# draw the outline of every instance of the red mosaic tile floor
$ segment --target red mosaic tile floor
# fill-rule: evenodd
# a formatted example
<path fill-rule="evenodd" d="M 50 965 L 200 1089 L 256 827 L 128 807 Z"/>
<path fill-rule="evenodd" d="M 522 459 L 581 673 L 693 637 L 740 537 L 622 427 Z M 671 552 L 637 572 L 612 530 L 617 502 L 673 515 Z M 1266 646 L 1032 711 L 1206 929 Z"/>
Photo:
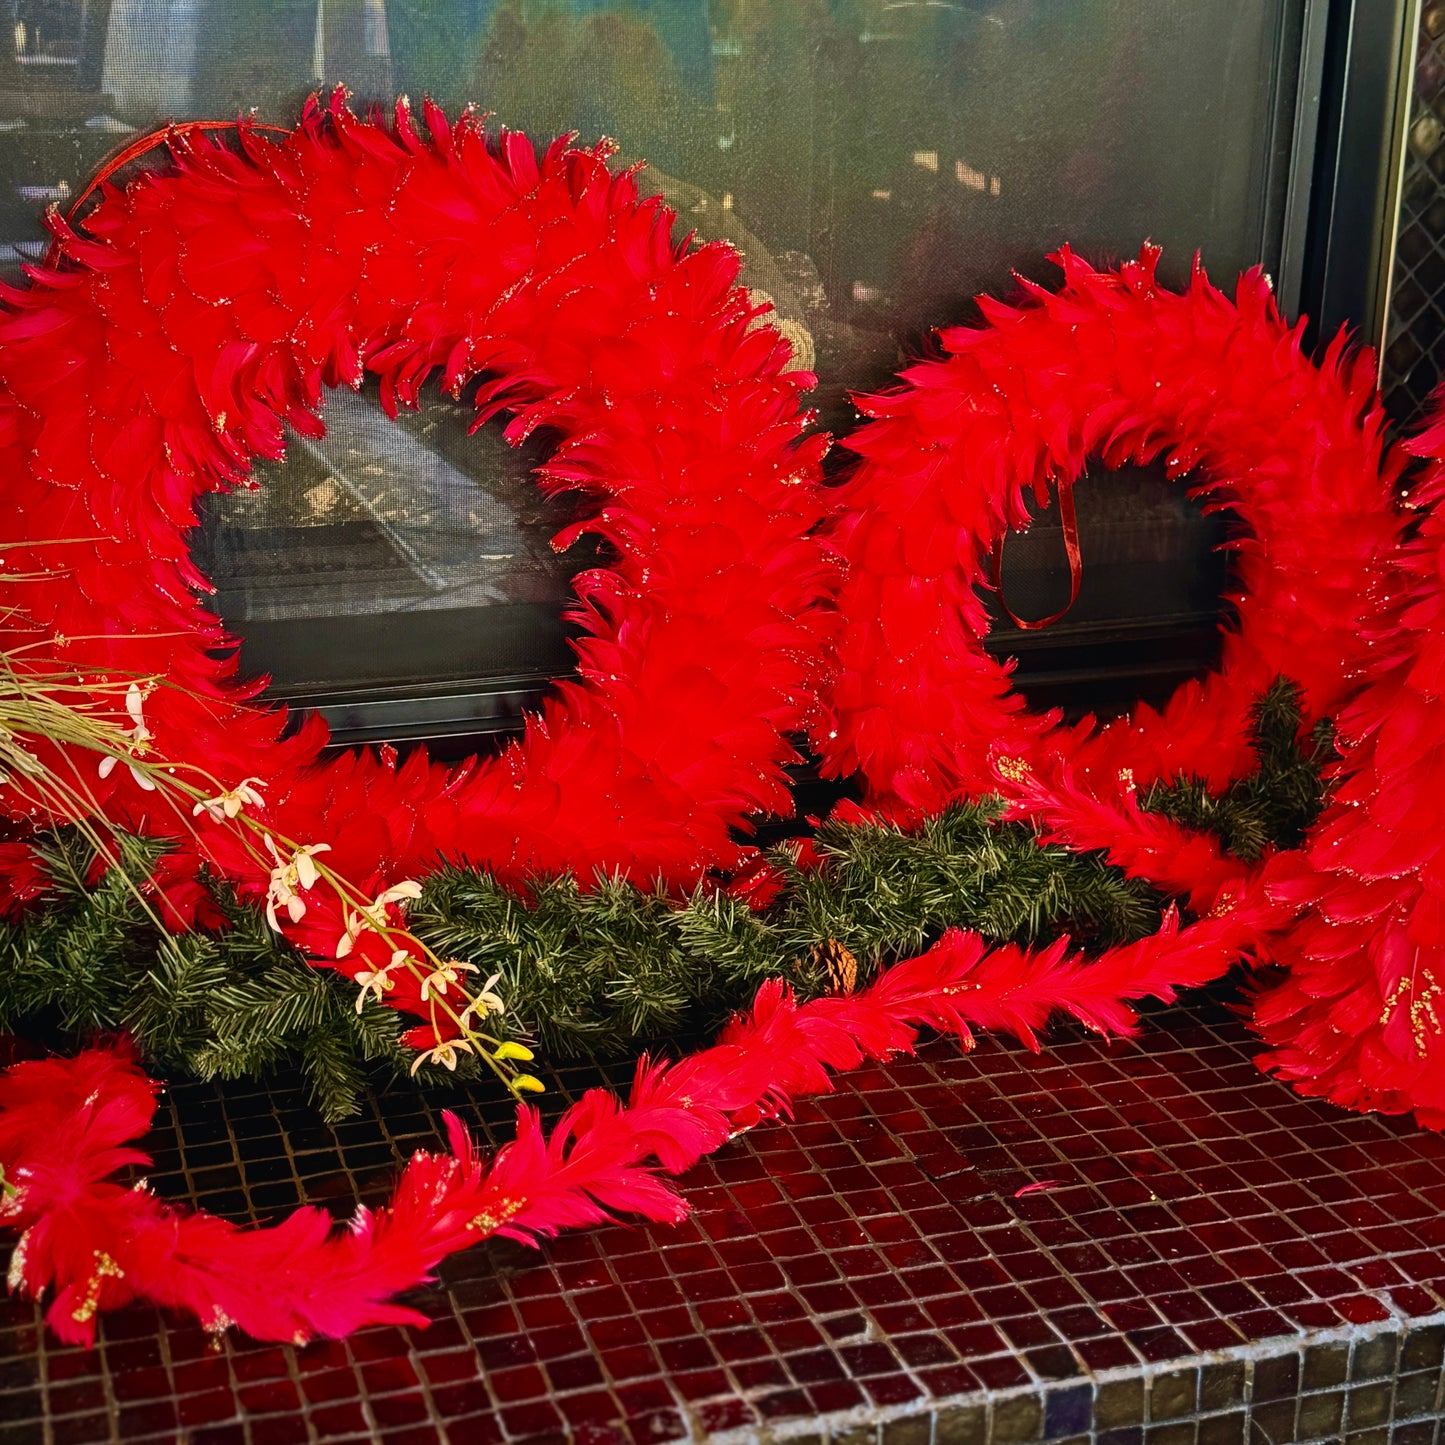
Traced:
<path fill-rule="evenodd" d="M 297 1349 L 228 1340 L 217 1350 L 199 1329 L 135 1306 L 106 1319 L 96 1351 L 63 1350 L 44 1337 L 31 1303 L 0 1305 L 0 1445 L 124 1440 L 277 1445 L 290 1441 L 629 1442 L 792 1438 L 874 1445 L 1061 1440 L 1119 1445 L 1225 1445 L 1343 1439 L 1354 1445 L 1440 1445 L 1445 1324 L 1445 1139 L 1398 1121 L 1349 1115 L 1300 1100 L 1253 1069 L 1249 1036 L 1226 1006 L 1206 1000 L 1155 1015 L 1139 1042 L 1110 1045 L 1065 1029 L 1041 1058 L 991 1038 L 970 1055 L 934 1040 L 915 1058 L 845 1076 L 836 1095 L 800 1103 L 794 1123 L 756 1129 L 692 1171 L 683 1182 L 694 1216 L 681 1228 L 618 1226 L 570 1235 L 539 1251 L 490 1243 L 446 1264 L 441 1288 L 412 1297 L 434 1322 L 425 1332 L 384 1329 Z M 439 1140 L 436 1111 L 450 1105 L 496 1142 L 510 1131 L 506 1102 L 422 1096 L 400 1084 L 339 1128 L 324 1127 L 290 1080 L 269 1087 L 178 1085 L 164 1097 L 152 1187 L 233 1217 L 273 1217 L 303 1197 L 348 1211 L 358 1193 L 374 1198 L 406 1153 Z M 579 1068 L 552 1079 L 554 1108 L 598 1078 Z"/>

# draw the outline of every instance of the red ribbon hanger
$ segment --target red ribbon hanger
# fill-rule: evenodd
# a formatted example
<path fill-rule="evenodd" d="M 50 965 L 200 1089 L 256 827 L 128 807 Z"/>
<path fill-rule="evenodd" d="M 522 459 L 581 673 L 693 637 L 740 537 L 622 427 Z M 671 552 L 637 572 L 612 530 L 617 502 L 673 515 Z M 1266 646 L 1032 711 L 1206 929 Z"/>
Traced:
<path fill-rule="evenodd" d="M 1031 620 L 1020 618 L 1010 607 L 1004 595 L 1002 570 L 1004 549 L 1008 531 L 1001 533 L 995 543 L 993 551 L 993 581 L 1002 609 L 1013 624 L 1023 631 L 1042 630 L 1062 619 L 1078 601 L 1082 576 L 1082 561 L 1072 483 L 1060 484 L 1058 495 L 1063 535 L 1070 573 L 1070 594 L 1068 602 L 1059 610 L 1043 619 Z"/>

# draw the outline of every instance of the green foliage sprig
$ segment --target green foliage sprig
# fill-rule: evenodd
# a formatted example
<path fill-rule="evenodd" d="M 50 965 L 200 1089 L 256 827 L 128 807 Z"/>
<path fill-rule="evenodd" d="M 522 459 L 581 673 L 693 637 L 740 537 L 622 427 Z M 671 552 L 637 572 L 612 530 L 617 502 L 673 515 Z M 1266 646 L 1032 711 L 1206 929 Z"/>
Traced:
<path fill-rule="evenodd" d="M 77 829 L 63 829 L 34 841 L 52 883 L 44 905 L 0 929 L 0 1026 L 78 1035 L 126 1031 L 161 1071 L 180 1070 L 205 1078 L 254 1076 L 285 1059 L 300 1062 L 321 1111 L 332 1119 L 353 1111 L 366 1064 L 378 1060 L 406 1070 L 416 1055 L 398 1041 L 403 1021 L 395 1012 L 370 1002 L 358 1013 L 354 988 L 336 976 L 315 968 L 268 926 L 259 909 L 238 903 L 225 887 L 212 886 L 229 925 L 225 932 L 170 934 L 159 929 L 138 888 L 167 847 L 166 840 L 113 834 L 121 861 L 95 880 L 95 843 Z"/>
<path fill-rule="evenodd" d="M 1202 779 L 1184 776 L 1167 784 L 1156 782 L 1145 791 L 1140 805 L 1190 828 L 1216 833 L 1227 853 L 1252 864 L 1270 847 L 1289 849 L 1300 846 L 1307 830 L 1320 814 L 1325 800 L 1324 767 L 1336 757 L 1333 725 L 1324 719 L 1302 737 L 1300 691 L 1295 683 L 1281 678 L 1255 703 L 1251 713 L 1252 745 L 1259 766 L 1216 797 Z"/>

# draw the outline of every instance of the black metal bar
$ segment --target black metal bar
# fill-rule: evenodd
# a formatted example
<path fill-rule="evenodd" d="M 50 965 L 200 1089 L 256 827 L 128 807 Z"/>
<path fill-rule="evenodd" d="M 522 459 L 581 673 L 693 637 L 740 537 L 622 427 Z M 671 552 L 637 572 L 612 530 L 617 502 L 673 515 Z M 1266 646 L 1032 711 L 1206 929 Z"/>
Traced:
<path fill-rule="evenodd" d="M 1327 8 L 1320 114 L 1313 171 L 1301 306 L 1312 317 L 1311 340 L 1327 339 L 1345 324 L 1371 344 L 1379 344 L 1385 318 L 1403 133 L 1408 110 L 1410 65 L 1419 0 L 1334 0 Z"/>

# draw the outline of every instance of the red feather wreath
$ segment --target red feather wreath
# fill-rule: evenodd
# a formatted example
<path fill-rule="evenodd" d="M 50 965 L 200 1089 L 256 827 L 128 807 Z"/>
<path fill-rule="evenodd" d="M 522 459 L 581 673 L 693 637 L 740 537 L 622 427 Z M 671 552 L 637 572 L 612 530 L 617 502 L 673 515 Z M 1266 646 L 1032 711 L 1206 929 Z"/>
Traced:
<path fill-rule="evenodd" d="M 859 403 L 872 420 L 846 444 L 861 459 L 840 496 L 837 541 L 846 561 L 829 734 L 818 741 L 833 773 L 863 772 L 871 809 L 917 817 L 961 794 L 1001 793 L 1052 842 L 1101 851 L 1131 874 L 1185 895 L 1206 926 L 1228 914 L 1247 950 L 1286 966 L 1285 977 L 1256 1000 L 1256 1024 L 1273 1048 L 1260 1062 L 1301 1089 L 1353 1108 L 1413 1113 L 1426 1127 L 1445 1128 L 1445 853 L 1435 823 L 1445 779 L 1445 601 L 1442 596 L 1445 412 L 1412 449 L 1436 462 L 1413 501 L 1428 510 L 1416 538 L 1402 553 L 1395 491 L 1403 457 L 1382 444 L 1384 420 L 1367 351 L 1347 360 L 1341 336 L 1316 368 L 1278 314 L 1263 276 L 1245 275 L 1232 302 L 1209 284 L 1199 266 L 1183 295 L 1155 282 L 1156 251 L 1147 247 L 1137 263 L 1100 273 L 1063 250 L 1064 286 L 1055 294 L 1031 285 L 1016 308 L 983 299 L 984 325 L 941 332 L 944 359 L 908 369 L 901 391 Z M 1160 457 L 1175 477 L 1199 470 L 1190 492 L 1235 513 L 1244 528 L 1232 540 L 1239 629 L 1227 631 L 1219 670 L 1178 690 L 1160 714 L 1146 707 L 1103 727 L 1027 711 L 1008 674 L 980 645 L 989 625 L 979 594 L 995 544 L 1008 528 L 1028 525 L 1025 497 L 1073 486 L 1091 456 L 1113 466 Z M 1301 684 L 1306 725 L 1333 716 L 1346 754 L 1333 798 L 1303 849 L 1246 870 L 1208 840 L 1138 806 L 1137 788 L 1186 773 L 1222 787 L 1250 767 L 1247 720 L 1252 702 L 1281 675 Z M 1189 928 L 1163 951 L 1188 945 Z"/>
<path fill-rule="evenodd" d="M 837 605 L 841 618 L 829 734 L 817 741 L 833 774 L 863 773 L 871 805 L 902 817 L 929 812 L 959 794 L 1001 793 L 1070 847 L 1108 849 L 1111 860 L 1159 885 L 1188 893 L 1201 912 L 1238 887 L 1240 872 L 1201 838 L 1136 808 L 1134 789 L 1184 773 L 1221 787 L 1253 767 L 1248 728 L 1250 706 L 1281 675 L 1301 685 L 1306 725 L 1336 712 L 1358 687 L 1367 654 L 1363 637 L 1383 602 L 1399 526 L 1391 496 L 1400 461 L 1382 446 L 1383 420 L 1367 354 L 1347 361 L 1341 337 L 1316 368 L 1276 310 L 1268 282 L 1256 271 L 1242 277 L 1233 302 L 1211 285 L 1197 263 L 1190 288 L 1178 295 L 1156 281 L 1157 248 L 1146 247 L 1137 262 L 1100 272 L 1063 249 L 1064 284 L 1056 294 L 1030 283 L 1015 307 L 982 298 L 983 324 L 940 331 L 944 358 L 908 368 L 900 391 L 859 400 L 870 421 L 845 444 L 861 459 L 840 494 L 836 539 L 848 567 Z M 1030 713 L 1010 681 L 1012 662 L 998 663 L 981 646 L 990 624 L 976 588 L 988 585 L 988 560 L 1004 531 L 1028 526 L 1027 498 L 1074 486 L 1091 457 L 1113 467 L 1163 457 L 1171 477 L 1199 471 L 1189 491 L 1235 513 L 1245 528 L 1233 538 L 1239 627 L 1226 633 L 1219 670 L 1180 688 L 1160 714 L 1142 706 L 1129 718 L 1065 729 L 1057 713 Z"/>
<path fill-rule="evenodd" d="M 785 737 L 814 721 L 832 563 L 816 530 L 825 510 L 816 483 L 826 437 L 805 437 L 798 396 L 813 383 L 736 283 L 740 259 L 727 245 L 674 245 L 671 212 L 605 165 L 608 151 L 555 143 L 541 158 L 521 134 L 489 138 L 468 114 L 454 126 L 428 104 L 423 136 L 402 104 L 392 130 L 356 120 L 338 97 L 277 144 L 242 123 L 236 151 L 175 131 L 171 169 L 105 192 L 79 234 L 51 213 L 54 255 L 23 290 L 6 289 L 0 321 L 0 459 L 8 487 L 0 529 L 9 574 L 30 574 L 3 589 L 5 647 L 46 645 L 60 664 L 105 682 L 160 678 L 174 684 L 132 701 L 133 739 L 175 763 L 200 763 L 228 789 L 263 774 L 266 827 L 329 850 L 338 873 L 378 893 L 450 856 L 519 880 L 537 871 L 612 869 L 685 887 L 748 856 L 729 834 L 751 814 L 790 806 L 782 766 L 795 756 Z M 244 482 L 249 459 L 283 453 L 283 424 L 318 436 L 325 387 L 358 384 L 374 372 L 387 408 L 410 404 L 432 372 L 455 394 L 477 377 L 478 423 L 507 408 L 512 441 L 542 426 L 559 437 L 541 484 L 600 498 L 584 529 L 606 538 L 617 560 L 578 579 L 578 682 L 565 682 L 502 757 L 452 768 L 366 752 L 318 762 L 325 729 L 313 719 L 288 738 L 284 712 L 251 705 L 259 683 L 236 684 L 231 641 L 195 598 L 207 586 L 186 553 L 198 495 Z M 112 823 L 144 833 L 176 832 L 176 823 L 122 766 L 97 779 L 94 757 L 75 756 Z M 200 853 L 253 898 L 267 894 L 270 874 L 228 829 L 202 827 Z M 298 888 L 312 906 L 285 931 L 315 956 L 333 957 L 344 928 L 338 905 Z M 384 965 L 390 945 L 367 932 L 344 964 L 352 974 Z M 403 976 L 387 1001 L 417 1010 L 417 982 Z M 183 869 L 172 866 L 172 911 L 184 912 Z"/>

